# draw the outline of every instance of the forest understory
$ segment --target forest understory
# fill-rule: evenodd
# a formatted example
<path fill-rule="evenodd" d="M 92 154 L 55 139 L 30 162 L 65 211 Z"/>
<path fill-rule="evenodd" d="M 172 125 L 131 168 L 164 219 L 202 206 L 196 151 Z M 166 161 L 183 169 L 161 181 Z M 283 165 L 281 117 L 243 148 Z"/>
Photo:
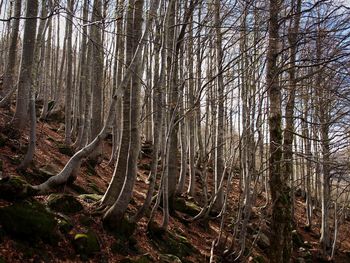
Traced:
<path fill-rule="evenodd" d="M 113 145 L 109 136 L 103 143 L 103 161 L 94 167 L 87 162 L 83 163 L 74 183 L 61 186 L 52 195 L 38 196 L 32 199 L 9 196 L 11 189 L 5 188 L 8 178 L 19 178 L 33 185 L 39 184 L 62 169 L 74 152 L 70 147 L 64 147 L 64 130 L 60 129 L 62 123 L 56 121 L 38 122 L 37 129 L 37 148 L 32 165 L 24 172 L 17 169 L 25 153 L 28 139 L 6 125 L 12 116 L 10 112 L 2 110 L 0 114 L 0 127 L 8 127 L 0 130 L 0 154 L 1 172 L 0 189 L 8 190 L 0 194 L 0 263 L 35 262 L 191 262 L 210 262 L 212 244 L 218 235 L 221 221 L 212 214 L 207 221 L 197 220 L 192 222 L 188 221 L 198 213 L 204 198 L 199 194 L 194 198 L 184 195 L 177 197 L 187 202 L 192 209 L 186 209 L 182 206 L 177 207 L 182 211 L 177 211 L 170 218 L 168 233 L 178 238 L 169 243 L 163 240 L 159 231 L 152 237 L 152 230 L 147 225 L 147 218 L 142 219 L 137 225 L 134 233 L 130 236 L 125 232 L 121 234 L 110 232 L 103 228 L 101 213 L 96 212 L 97 203 L 107 189 L 114 167 L 107 162 Z M 308 230 L 305 223 L 305 199 L 297 193 L 295 204 L 295 217 L 293 237 L 294 245 L 293 262 L 329 262 L 322 254 L 319 242 L 319 232 L 321 216 L 321 209 L 315 209 L 313 216 L 313 226 Z M 269 223 L 271 215 L 271 205 L 266 206 L 265 192 L 260 192 L 252 209 L 247 232 L 246 262 L 269 262 L 269 241 L 270 235 Z M 27 227 L 33 227 L 30 221 L 27 226 L 22 220 L 26 220 L 19 214 L 11 218 L 13 230 L 6 230 L 2 209 L 18 204 L 22 205 L 23 201 L 40 203 L 51 213 L 57 224 L 51 232 L 40 235 L 40 225 L 35 232 L 28 231 Z M 135 213 L 144 201 L 148 186 L 147 180 L 151 160 L 147 154 L 141 154 L 138 163 L 138 172 L 133 197 L 128 207 L 128 213 Z M 350 217 L 340 224 L 336 253 L 332 262 L 350 262 Z M 233 188 L 230 194 L 228 207 L 230 207 L 228 214 L 235 214 L 239 198 L 239 178 L 235 177 L 232 182 Z M 74 202 L 69 201 L 68 212 L 66 204 L 50 207 L 50 200 L 58 195 L 71 196 L 81 204 L 82 208 L 71 211 Z M 84 243 L 77 245 L 75 238 L 81 234 L 92 234 L 97 240 L 95 247 Z M 223 235 L 231 239 L 229 233 L 233 228 L 233 218 L 227 217 L 227 227 Z M 155 222 L 161 226 L 161 207 L 156 213 Z M 178 246 L 181 241 L 191 245 L 185 249 Z M 210 190 L 213 183 L 211 172 L 208 181 Z M 233 262 L 232 259 L 221 259 L 216 262 Z M 53 243 L 47 235 L 55 236 Z M 170 254 L 177 258 L 163 257 Z M 198 175 L 196 179 L 200 184 L 200 179 Z M 144 148 L 149 150 L 149 144 Z M 13 196 L 19 192 L 12 192 Z M 159 243 L 164 242 L 165 246 Z"/>
<path fill-rule="evenodd" d="M 245 262 L 269 263 L 350 262 L 350 0 L 53 0 L 0 0 L 0 262 L 121 262 L 128 263 Z"/>

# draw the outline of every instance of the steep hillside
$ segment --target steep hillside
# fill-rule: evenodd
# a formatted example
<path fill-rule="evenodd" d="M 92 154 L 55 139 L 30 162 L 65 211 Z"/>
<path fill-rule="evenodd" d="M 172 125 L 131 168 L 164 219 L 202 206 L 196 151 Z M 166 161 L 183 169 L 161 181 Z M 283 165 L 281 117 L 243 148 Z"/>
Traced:
<path fill-rule="evenodd" d="M 113 173 L 114 166 L 108 164 L 108 158 L 111 151 L 111 142 L 107 140 L 103 143 L 104 158 L 101 163 L 94 168 L 91 163 L 84 162 L 73 184 L 62 186 L 55 195 L 28 198 L 24 200 L 7 198 L 7 191 L 0 192 L 0 262 L 78 262 L 82 261 L 95 262 L 175 262 L 179 258 L 184 262 L 209 262 L 213 240 L 217 237 L 220 226 L 220 220 L 214 217 L 207 222 L 198 221 L 188 222 L 193 210 L 189 214 L 178 212 L 171 217 L 169 233 L 164 233 L 156 227 L 147 228 L 147 218 L 142 219 L 131 238 L 127 234 L 127 225 L 118 235 L 104 230 L 101 221 L 102 213 L 96 212 L 96 204 L 106 189 Z M 0 151 L 1 175 L 0 186 L 5 190 L 4 186 L 16 180 L 16 187 L 20 187 L 27 182 L 33 185 L 43 182 L 50 176 L 56 174 L 65 165 L 73 151 L 63 145 L 63 133 L 58 122 L 39 122 L 37 126 L 37 145 L 34 164 L 25 172 L 16 170 L 26 149 L 27 138 L 6 125 L 10 117 L 2 111 L 0 119 Z M 252 219 L 248 226 L 247 243 L 247 261 L 256 262 L 268 262 L 269 241 L 269 208 L 263 208 L 264 198 L 263 193 L 258 196 L 257 207 L 253 208 Z M 320 211 L 315 210 L 315 226 L 307 232 L 304 227 L 304 204 L 301 198 L 297 196 L 295 245 L 294 256 L 295 262 L 321 262 L 318 241 Z M 132 214 L 142 204 L 147 188 L 147 179 L 150 160 L 146 155 L 139 160 L 139 170 L 133 198 L 128 210 Z M 350 220 L 345 220 L 340 227 L 335 262 L 350 262 Z M 233 189 L 230 197 L 224 234 L 226 235 L 233 229 L 233 225 L 229 226 L 233 218 L 239 196 L 237 177 L 233 183 Z M 197 212 L 198 204 L 184 196 L 189 205 Z M 156 216 L 156 222 L 161 223 L 161 209 Z M 178 256 L 169 259 L 168 254 Z M 226 262 L 232 262 L 230 258 Z"/>

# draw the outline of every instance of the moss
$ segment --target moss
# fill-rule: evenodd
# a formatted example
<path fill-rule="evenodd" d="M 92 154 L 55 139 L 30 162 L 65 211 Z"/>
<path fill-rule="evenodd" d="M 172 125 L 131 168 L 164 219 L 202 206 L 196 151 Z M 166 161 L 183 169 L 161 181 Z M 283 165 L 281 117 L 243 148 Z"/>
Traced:
<path fill-rule="evenodd" d="M 4 147 L 5 146 L 7 141 L 7 137 L 1 134 L 0 135 L 0 147 Z"/>
<path fill-rule="evenodd" d="M 71 195 L 59 195 L 53 194 L 49 196 L 48 204 L 49 208 L 57 212 L 60 212 L 64 214 L 73 214 L 83 210 L 83 208 L 82 204 Z"/>
<path fill-rule="evenodd" d="M 116 254 L 125 255 L 125 256 L 128 255 L 128 245 L 126 241 L 124 240 L 118 240 L 112 244 L 111 249 L 112 253 Z"/>
<path fill-rule="evenodd" d="M 64 219 L 59 219 L 58 222 L 58 227 L 61 233 L 66 234 L 67 234 L 73 229 L 73 225 L 68 221 Z"/>
<path fill-rule="evenodd" d="M 177 256 L 169 254 L 161 254 L 160 257 L 160 261 L 158 262 L 163 263 L 180 263 L 182 262 Z"/>
<path fill-rule="evenodd" d="M 88 203 L 97 202 L 101 200 L 102 196 L 103 195 L 95 194 L 84 194 L 77 196 L 84 201 Z"/>
<path fill-rule="evenodd" d="M 143 254 L 145 255 L 142 255 L 134 257 L 128 257 L 120 261 L 120 263 L 150 263 L 155 262 L 153 258 L 148 254 Z"/>
<path fill-rule="evenodd" d="M 264 257 L 260 255 L 257 256 L 256 255 L 253 259 L 253 262 L 256 263 L 265 263 Z"/>
<path fill-rule="evenodd" d="M 79 222 L 84 226 L 90 227 L 94 222 L 95 221 L 91 218 L 85 215 L 81 215 L 79 218 Z"/>
<path fill-rule="evenodd" d="M 88 187 L 94 192 L 98 194 L 103 194 L 103 193 L 100 189 L 95 183 L 91 182 L 89 184 L 88 182 Z"/>
<path fill-rule="evenodd" d="M 187 214 L 191 216 L 196 216 L 201 210 L 199 206 L 192 202 L 184 200 L 183 198 L 177 198 L 176 200 L 175 198 L 174 206 L 175 210 Z"/>
<path fill-rule="evenodd" d="M 100 246 L 99 242 L 98 237 L 93 231 L 90 230 L 86 233 L 79 233 L 75 235 L 73 242 L 73 244 L 77 252 L 83 256 L 87 256 L 89 257 L 100 251 Z"/>
<path fill-rule="evenodd" d="M 186 257 L 190 255 L 197 254 L 199 255 L 199 251 L 191 245 L 185 237 L 172 233 L 168 231 L 165 231 L 154 223 L 150 223 L 148 226 L 148 230 L 147 234 L 149 238 L 150 238 L 152 242 L 160 251 L 162 253 L 174 255 L 178 257 L 182 260 Z"/>
<path fill-rule="evenodd" d="M 39 175 L 43 178 L 48 178 L 54 176 L 59 173 L 59 169 L 58 168 L 53 166 L 49 164 L 48 164 L 38 169 Z"/>
<path fill-rule="evenodd" d="M 292 236 L 293 246 L 299 248 L 297 247 L 301 247 L 305 244 L 304 243 L 302 236 L 296 231 L 298 230 L 293 230 L 292 232 Z"/>
<path fill-rule="evenodd" d="M 23 199 L 34 194 L 36 191 L 35 189 L 19 176 L 13 176 L 13 177 L 1 179 L 0 182 L 0 197 L 1 199 L 10 200 L 10 201 Z"/>
<path fill-rule="evenodd" d="M 56 243 L 57 239 L 56 226 L 57 228 L 57 222 L 53 214 L 49 213 L 42 204 L 36 201 L 30 201 L 26 201 L 20 202 L 14 204 L 10 206 L 4 207 L 0 209 L 0 222 L 4 229 L 7 234 L 11 235 L 20 239 L 29 240 L 37 240 L 39 239 L 47 241 L 51 243 Z"/>
<path fill-rule="evenodd" d="M 6 263 L 6 262 L 0 255 L 0 263 Z"/>
<path fill-rule="evenodd" d="M 58 144 L 57 146 L 60 153 L 61 153 L 68 156 L 73 156 L 75 152 L 74 151 L 72 148 L 66 145 L 62 144 Z"/>
<path fill-rule="evenodd" d="M 13 156 L 8 157 L 10 158 L 10 163 L 17 166 L 18 165 L 21 163 L 21 157 L 17 155 Z"/>
<path fill-rule="evenodd" d="M 70 188 L 76 192 L 76 193 L 81 194 L 87 194 L 88 192 L 82 187 L 76 184 L 72 183 L 71 185 L 70 183 Z"/>
<path fill-rule="evenodd" d="M 123 240 L 129 240 L 131 236 L 134 232 L 137 226 L 135 222 L 131 222 L 129 218 L 125 215 L 122 220 L 117 221 L 119 222 L 112 221 L 114 222 L 109 222 L 108 220 L 104 220 L 103 223 L 104 228 L 111 233 L 117 238 Z"/>

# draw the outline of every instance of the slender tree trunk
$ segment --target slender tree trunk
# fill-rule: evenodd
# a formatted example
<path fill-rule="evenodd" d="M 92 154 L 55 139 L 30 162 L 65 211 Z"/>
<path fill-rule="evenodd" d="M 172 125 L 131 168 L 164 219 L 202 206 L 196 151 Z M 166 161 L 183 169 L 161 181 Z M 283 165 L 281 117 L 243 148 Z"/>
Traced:
<path fill-rule="evenodd" d="M 92 75 L 91 81 L 92 91 L 92 106 L 91 137 L 93 138 L 97 136 L 103 125 L 102 111 L 103 99 L 103 91 L 104 87 L 103 82 L 103 54 L 102 31 L 102 24 L 93 24 L 91 30 L 92 42 L 92 61 L 91 65 L 92 67 L 91 71 Z M 102 16 L 102 0 L 94 0 L 93 10 L 92 17 L 92 22 L 101 22 L 103 17 Z M 96 159 L 98 157 L 102 154 L 102 146 L 97 146 L 99 147 L 95 150 L 90 158 Z"/>
<path fill-rule="evenodd" d="M 132 80 L 132 84 L 130 98 L 131 107 L 130 108 L 130 126 L 129 131 L 130 135 L 126 175 L 120 194 L 114 204 L 106 213 L 104 217 L 104 223 L 109 225 L 111 227 L 120 227 L 120 222 L 126 211 L 128 205 L 132 196 L 135 181 L 137 174 L 137 162 L 140 149 L 140 131 L 139 127 L 140 121 L 140 96 L 142 69 L 142 61 L 140 55 L 135 71 L 135 74 Z M 134 18 L 132 40 L 133 52 L 135 53 L 142 34 L 143 15 L 142 17 L 144 0 L 136 0 L 134 4 L 130 8 L 134 8 Z"/>
<path fill-rule="evenodd" d="M 72 46 L 72 24 L 73 14 L 74 0 L 68 0 L 67 7 L 68 11 L 66 23 L 67 23 L 66 42 L 67 40 L 67 75 L 66 80 L 65 103 L 65 143 L 69 146 L 72 142 L 71 136 L 72 122 L 72 118 L 71 114 L 72 110 L 72 99 L 73 87 L 72 72 L 73 70 L 72 65 L 73 61 Z"/>
<path fill-rule="evenodd" d="M 291 252 L 292 249 L 289 231 L 291 222 L 290 213 L 291 205 L 290 192 L 290 188 L 284 178 L 281 165 L 282 161 L 282 122 L 281 99 L 281 89 L 278 78 L 279 74 L 279 67 L 277 63 L 278 59 L 280 38 L 279 33 L 279 13 L 281 10 L 281 0 L 270 0 L 269 21 L 269 26 L 268 31 L 269 39 L 267 55 L 267 60 L 266 77 L 268 93 L 270 101 L 269 114 L 270 145 L 269 149 L 270 153 L 269 166 L 270 164 L 270 184 L 272 200 L 272 215 L 271 228 L 272 234 L 271 243 L 270 258 L 272 263 L 290 262 Z"/>
<path fill-rule="evenodd" d="M 215 206 L 215 210 L 220 210 L 223 204 L 224 200 L 224 193 L 222 189 L 218 192 L 221 179 L 223 175 L 224 165 L 224 158 L 223 154 L 224 146 L 224 106 L 224 85 L 222 68 L 223 60 L 222 40 L 222 36 L 220 26 L 221 26 L 220 9 L 221 5 L 219 0 L 215 0 L 214 9 L 214 15 L 215 37 L 216 37 L 215 42 L 216 59 L 217 89 L 218 94 L 217 101 L 217 122 L 215 130 L 216 135 L 215 148 L 215 192 L 217 195 L 217 200 Z"/>
<path fill-rule="evenodd" d="M 17 47 L 19 30 L 20 20 L 19 18 L 21 13 L 21 5 L 22 1 L 20 0 L 16 0 L 15 2 L 14 11 L 14 15 L 15 19 L 13 19 L 12 26 L 10 45 L 8 54 L 8 58 L 6 67 L 3 80 L 3 90 L 1 96 L 4 96 L 13 90 L 14 91 L 16 86 L 14 82 L 16 62 L 17 60 Z M 4 106 L 9 107 L 10 105 L 10 99 L 9 99 L 4 102 Z"/>
<path fill-rule="evenodd" d="M 18 83 L 18 88 L 16 104 L 16 110 L 12 122 L 12 124 L 18 128 L 22 128 L 28 123 L 29 119 L 29 111 L 30 89 L 32 82 L 32 74 L 33 62 L 35 46 L 35 41 L 36 31 L 37 19 L 29 19 L 25 21 L 23 41 L 22 57 Z M 28 1 L 26 7 L 26 17 L 36 17 L 38 12 L 38 0 Z"/>
<path fill-rule="evenodd" d="M 86 25 L 83 28 L 81 44 L 80 64 L 80 68 L 79 89 L 80 94 L 79 113 L 81 117 L 79 121 L 79 127 L 77 139 L 75 143 L 75 147 L 80 150 L 84 145 L 84 134 L 88 131 L 85 129 L 86 119 L 90 117 L 86 115 L 88 112 L 86 109 L 86 93 L 85 89 L 88 89 L 87 74 L 88 74 L 87 51 L 87 34 L 88 34 Z M 88 19 L 88 10 L 89 0 L 84 0 L 83 9 L 83 20 L 85 24 Z"/>

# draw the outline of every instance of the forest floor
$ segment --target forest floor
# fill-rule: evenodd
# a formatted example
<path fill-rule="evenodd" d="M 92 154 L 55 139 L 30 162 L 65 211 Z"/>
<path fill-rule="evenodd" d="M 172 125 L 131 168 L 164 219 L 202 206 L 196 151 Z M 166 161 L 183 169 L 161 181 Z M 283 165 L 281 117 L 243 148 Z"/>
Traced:
<path fill-rule="evenodd" d="M 152 241 L 147 229 L 147 218 L 140 220 L 133 236 L 123 244 L 113 235 L 103 229 L 100 214 L 95 213 L 95 203 L 88 199 L 82 198 L 82 194 L 90 194 L 103 195 L 113 174 L 114 165 L 109 165 L 108 161 L 111 151 L 111 141 L 107 139 L 103 144 L 104 157 L 101 163 L 94 168 L 89 163 L 84 162 L 74 183 L 60 188 L 59 192 L 75 195 L 83 206 L 83 210 L 68 217 L 72 227 L 66 234 L 60 234 L 59 242 L 54 244 L 40 240 L 34 242 L 9 235 L 0 227 L 0 262 L 82 262 L 160 262 L 160 255 L 165 252 L 159 249 L 159 245 Z M 37 147 L 35 152 L 34 163 L 25 173 L 16 170 L 25 152 L 28 132 L 17 133 L 13 131 L 9 132 L 3 128 L 10 119 L 11 114 L 0 111 L 0 157 L 2 165 L 2 178 L 20 176 L 32 185 L 40 183 L 47 179 L 47 174 L 55 174 L 61 170 L 70 158 L 71 152 L 62 150 L 64 132 L 60 124 L 56 122 L 38 122 L 37 129 Z M 170 220 L 169 231 L 186 239 L 194 248 L 196 252 L 184 257 L 183 262 L 209 262 L 212 241 L 217 237 L 220 225 L 220 219 L 210 218 L 208 225 L 198 221 L 189 223 L 183 219 L 190 216 L 178 212 Z M 295 211 L 296 228 L 301 245 L 294 248 L 293 258 L 295 262 L 321 262 L 319 240 L 320 210 L 314 210 L 313 226 L 311 230 L 305 230 L 305 205 L 301 197 L 297 197 Z M 268 262 L 268 249 L 272 249 L 259 244 L 259 242 L 253 243 L 255 228 L 261 227 L 261 232 L 269 238 L 268 219 L 269 209 L 262 208 L 265 201 L 263 192 L 257 198 L 256 205 L 253 209 L 252 218 L 248 228 L 247 241 L 247 250 L 250 254 L 247 258 L 246 262 Z M 133 213 L 143 202 L 147 189 L 148 165 L 152 159 L 144 156 L 139 162 L 139 169 L 133 199 L 129 207 L 129 213 Z M 86 258 L 82 257 L 71 242 L 77 234 L 87 231 L 93 231 L 98 238 L 99 250 Z M 336 252 L 334 262 L 350 262 L 350 220 L 344 220 L 340 225 Z M 238 178 L 234 178 L 233 189 L 230 194 L 228 215 L 233 215 L 227 217 L 226 231 L 232 231 L 234 226 L 227 227 L 235 214 L 239 197 Z M 12 205 L 13 202 L 0 199 L 0 209 Z M 46 205 L 48 201 L 49 196 L 41 196 L 34 199 Z M 149 261 L 136 261 L 142 254 L 148 254 Z M 161 210 L 156 214 L 156 222 L 161 223 Z M 188 201 L 194 201 L 184 196 Z M 199 195 L 195 200 L 201 199 Z"/>

